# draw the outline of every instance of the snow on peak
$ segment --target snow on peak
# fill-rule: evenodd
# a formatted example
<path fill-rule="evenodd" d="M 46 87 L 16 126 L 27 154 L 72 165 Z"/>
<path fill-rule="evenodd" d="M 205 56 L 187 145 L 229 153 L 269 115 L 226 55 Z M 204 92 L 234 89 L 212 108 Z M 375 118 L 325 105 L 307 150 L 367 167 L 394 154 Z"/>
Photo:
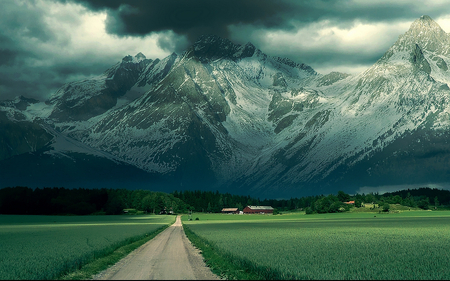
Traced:
<path fill-rule="evenodd" d="M 432 19 L 429 16 L 425 15 L 419 18 L 412 23 L 410 28 L 405 34 L 400 37 L 399 41 L 407 43 L 414 43 L 418 44 L 421 48 L 431 52 L 436 52 L 441 53 L 446 52 L 450 43 L 450 38 L 448 34 Z"/>
<path fill-rule="evenodd" d="M 421 52 L 426 53 L 433 53 L 433 57 L 447 56 L 450 54 L 450 50 L 448 47 L 450 44 L 450 35 L 445 32 L 435 21 L 428 16 L 424 15 L 412 23 L 409 30 L 398 38 L 396 42 L 383 56 L 378 62 L 397 61 L 399 62 L 411 60 L 411 56 L 417 53 L 417 48 L 420 48 Z"/>
<path fill-rule="evenodd" d="M 146 56 L 144 55 L 140 52 L 133 58 L 133 62 L 140 62 L 146 59 Z"/>
<path fill-rule="evenodd" d="M 407 33 L 408 35 L 417 36 L 424 36 L 425 34 L 434 33 L 441 35 L 446 35 L 446 34 L 439 25 L 433 19 L 426 15 L 423 15 L 412 23 Z"/>
<path fill-rule="evenodd" d="M 432 18 L 427 15 L 422 15 L 421 17 L 417 19 L 412 23 L 410 28 L 413 29 L 422 29 L 435 28 L 439 28 L 440 30 L 440 27 Z"/>
<path fill-rule="evenodd" d="M 145 54 L 144 56 L 140 51 L 136 56 L 133 57 L 130 55 L 125 56 L 122 60 L 122 62 L 126 62 L 139 63 L 142 61 L 146 60 Z"/>

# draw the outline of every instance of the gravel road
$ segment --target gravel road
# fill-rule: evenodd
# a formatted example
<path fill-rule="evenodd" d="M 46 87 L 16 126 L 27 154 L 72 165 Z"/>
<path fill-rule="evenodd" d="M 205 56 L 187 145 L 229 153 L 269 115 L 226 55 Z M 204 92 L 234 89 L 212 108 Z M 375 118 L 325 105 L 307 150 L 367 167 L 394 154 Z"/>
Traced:
<path fill-rule="evenodd" d="M 221 280 L 218 276 L 213 274 L 210 269 L 206 266 L 198 249 L 194 248 L 185 235 L 181 222 L 181 217 L 178 216 L 175 223 L 159 234 L 154 238 L 134 251 L 117 263 L 111 267 L 94 276 L 94 280 L 174 280 Z"/>

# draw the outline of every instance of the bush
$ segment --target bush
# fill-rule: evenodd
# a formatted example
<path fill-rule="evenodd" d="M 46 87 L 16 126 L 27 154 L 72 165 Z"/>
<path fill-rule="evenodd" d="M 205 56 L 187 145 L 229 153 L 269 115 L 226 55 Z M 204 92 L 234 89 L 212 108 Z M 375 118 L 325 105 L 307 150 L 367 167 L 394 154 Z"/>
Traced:
<path fill-rule="evenodd" d="M 311 207 L 307 207 L 306 209 L 305 207 L 305 214 L 313 214 L 314 213 Z"/>
<path fill-rule="evenodd" d="M 428 198 L 424 199 L 423 199 L 418 202 L 417 206 L 422 209 L 427 210 L 429 209 L 429 202 Z"/>
<path fill-rule="evenodd" d="M 199 220 L 198 216 L 197 218 L 196 216 L 195 220 Z"/>
<path fill-rule="evenodd" d="M 390 207 L 389 203 L 384 203 L 383 207 L 383 211 L 385 212 L 389 212 Z"/>

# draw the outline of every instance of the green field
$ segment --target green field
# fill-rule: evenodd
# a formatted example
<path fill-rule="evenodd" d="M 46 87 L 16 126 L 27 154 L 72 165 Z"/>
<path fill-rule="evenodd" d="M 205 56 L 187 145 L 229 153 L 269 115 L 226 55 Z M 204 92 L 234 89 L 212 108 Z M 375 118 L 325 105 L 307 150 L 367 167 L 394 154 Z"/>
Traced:
<path fill-rule="evenodd" d="M 50 279 L 58 277 L 63 273 L 77 269 L 82 265 L 95 259 L 110 253 L 120 246 L 124 245 L 142 238 L 147 234 L 175 221 L 175 216 L 59 216 L 0 215 L 0 279 Z"/>
<path fill-rule="evenodd" d="M 350 213 L 307 215 L 302 213 L 277 215 L 233 215 L 211 214 L 193 214 L 193 221 L 187 221 L 187 217 L 183 215 L 183 222 L 187 228 L 205 241 L 209 242 L 216 252 L 234 262 L 235 266 L 255 272 L 259 278 L 294 279 L 450 279 L 450 211 L 406 211 L 401 213 L 391 214 L 363 213 Z"/>

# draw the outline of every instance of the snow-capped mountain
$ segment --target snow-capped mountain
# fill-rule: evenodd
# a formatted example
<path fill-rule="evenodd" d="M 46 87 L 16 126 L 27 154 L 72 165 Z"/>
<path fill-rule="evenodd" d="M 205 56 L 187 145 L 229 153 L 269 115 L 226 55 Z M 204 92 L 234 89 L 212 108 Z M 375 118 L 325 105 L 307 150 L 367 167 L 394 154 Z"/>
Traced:
<path fill-rule="evenodd" d="M 282 192 L 286 185 L 308 188 L 325 193 L 331 188 L 354 189 L 358 186 L 405 184 L 423 184 L 447 181 L 448 146 L 447 141 L 449 125 L 449 102 L 448 73 L 446 67 L 450 57 L 446 50 L 450 48 L 449 37 L 429 16 L 423 16 L 414 22 L 411 27 L 372 67 L 360 74 L 340 81 L 325 87 L 312 83 L 309 89 L 317 91 L 316 105 L 308 110 L 295 110 L 293 106 L 289 114 L 294 121 L 287 129 L 289 133 L 279 139 L 277 143 L 287 142 L 282 147 L 260 157 L 259 162 L 261 166 L 247 172 L 244 178 L 248 187 L 256 186 L 272 190 L 276 187 Z M 283 101 L 294 105 L 296 92 L 292 92 L 290 97 L 286 96 Z"/>
<path fill-rule="evenodd" d="M 84 155 L 142 171 L 169 182 L 167 189 L 208 189 L 274 197 L 285 197 L 342 191 L 353 192 L 363 186 L 440 183 L 450 181 L 449 155 L 450 147 L 447 142 L 450 130 L 450 74 L 448 68 L 450 61 L 450 37 L 429 16 L 421 16 L 372 67 L 356 76 L 335 72 L 324 75 L 317 73 L 309 66 L 284 58 L 267 56 L 251 44 L 239 45 L 213 35 L 203 36 L 182 54 L 173 54 L 162 60 L 150 60 L 140 53 L 134 57 L 128 56 L 98 77 L 65 84 L 46 102 L 30 101 L 22 98 L 0 104 L 0 125 L 22 132 L 14 135 L 27 145 L 20 148 L 11 146 L 13 133 L 1 134 L 0 163 L 7 163 L 26 153 L 58 157 L 66 156 L 76 162 Z"/>

